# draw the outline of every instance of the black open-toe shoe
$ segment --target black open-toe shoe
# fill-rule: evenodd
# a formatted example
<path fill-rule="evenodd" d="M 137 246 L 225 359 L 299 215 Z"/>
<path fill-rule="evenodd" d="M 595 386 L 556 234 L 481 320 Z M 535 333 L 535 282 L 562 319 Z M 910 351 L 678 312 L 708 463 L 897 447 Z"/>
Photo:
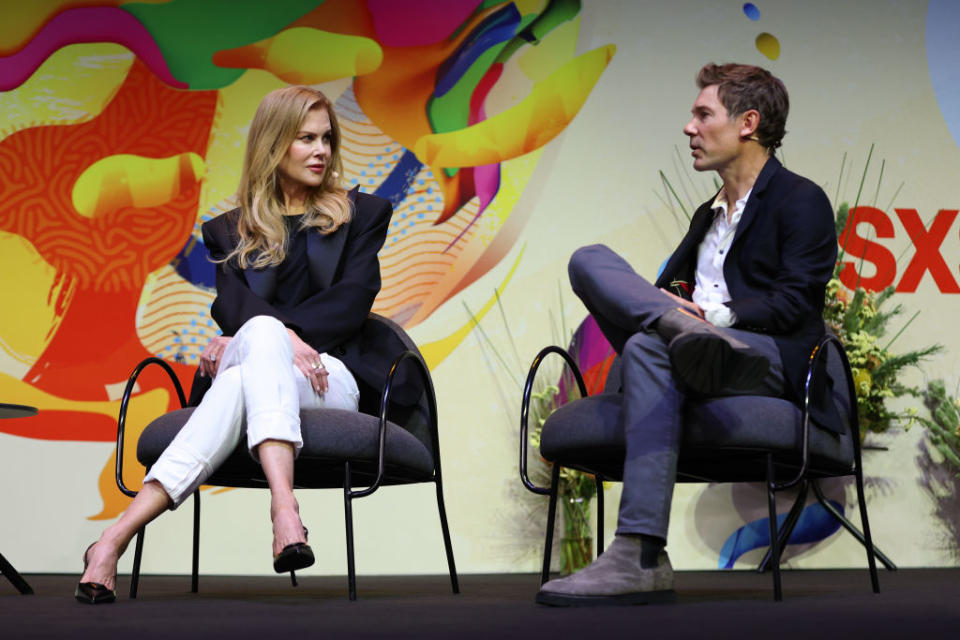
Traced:
<path fill-rule="evenodd" d="M 108 588 L 103 584 L 95 582 L 79 582 L 75 591 L 75 596 L 76 600 L 82 603 L 94 605 L 99 604 L 113 603 L 116 599 L 116 591 Z M 84 573 L 88 565 L 88 552 L 96 543 L 96 542 L 89 545 L 83 556 Z"/>
<path fill-rule="evenodd" d="M 292 572 L 298 570 L 306 568 L 314 564 L 315 558 L 311 548 L 306 542 L 302 543 L 295 543 L 285 546 L 281 552 L 274 557 L 273 565 L 275 572 L 280 573 Z M 304 532 L 305 538 L 308 534 L 307 530 L 304 526 Z"/>

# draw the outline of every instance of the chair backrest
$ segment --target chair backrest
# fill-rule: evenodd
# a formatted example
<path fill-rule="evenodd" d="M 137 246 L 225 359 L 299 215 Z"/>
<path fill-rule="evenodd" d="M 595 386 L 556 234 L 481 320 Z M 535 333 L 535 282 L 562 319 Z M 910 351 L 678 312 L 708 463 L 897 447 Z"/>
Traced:
<path fill-rule="evenodd" d="M 418 375 L 415 364 L 408 359 L 401 363 L 392 385 L 398 399 L 391 402 L 388 408 L 388 419 L 407 430 L 433 452 L 432 429 L 435 413 L 434 389 L 429 374 L 424 377 Z M 386 348 L 391 352 L 383 354 L 390 363 L 406 351 L 410 351 L 423 361 L 418 347 L 400 325 L 385 317 L 371 312 L 365 322 L 360 339 L 375 340 L 379 348 Z M 359 411 L 370 415 L 379 416 L 383 386 L 388 371 L 383 371 L 384 381 L 374 387 L 357 380 L 361 394 Z M 395 340 L 394 344 L 383 340 L 384 331 L 390 333 Z"/>

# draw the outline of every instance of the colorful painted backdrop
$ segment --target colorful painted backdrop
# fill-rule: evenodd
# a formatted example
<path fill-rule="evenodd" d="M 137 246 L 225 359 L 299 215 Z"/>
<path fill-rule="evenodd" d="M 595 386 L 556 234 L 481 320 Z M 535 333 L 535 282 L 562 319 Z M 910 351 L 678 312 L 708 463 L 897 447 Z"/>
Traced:
<path fill-rule="evenodd" d="M 482 329 L 521 372 L 535 352 L 586 316 L 565 282 L 565 258 L 580 244 L 606 241 L 651 276 L 682 234 L 685 209 L 711 196 L 714 181 L 691 171 L 681 130 L 696 92 L 692 78 L 703 62 L 735 60 L 767 66 L 787 82 L 793 106 L 783 153 L 787 166 L 822 183 L 833 200 L 853 203 L 862 174 L 867 185 L 857 217 L 861 275 L 878 287 L 896 285 L 901 304 L 924 312 L 902 336 L 904 347 L 936 340 L 947 346 L 946 354 L 928 364 L 927 375 L 958 380 L 952 357 L 960 344 L 940 323 L 958 311 L 957 198 L 952 188 L 960 163 L 960 98 L 956 64 L 960 15 L 951 2 L 754 3 L 712 2 L 641 3 L 594 0 L 279 0 L 271 3 L 216 0 L 96 1 L 49 0 L 0 9 L 0 252 L 4 300 L 0 320 L 0 400 L 39 406 L 39 417 L 0 422 L 0 472 L 6 511 L 21 516 L 0 528 L 0 548 L 23 571 L 70 571 L 87 540 L 128 503 L 113 485 L 115 419 L 125 379 L 138 360 L 158 354 L 188 383 L 204 343 L 218 330 L 208 316 L 214 278 L 198 225 L 232 207 L 248 123 L 263 94 L 291 83 L 317 85 L 331 97 L 344 131 L 344 182 L 392 200 L 395 213 L 381 259 L 385 284 L 374 309 L 404 325 L 419 342 L 437 380 L 452 526 L 459 565 L 466 571 L 535 570 L 543 504 L 521 492 L 514 468 L 519 387 L 483 346 Z M 955 485 L 938 468 L 920 430 L 887 435 L 866 460 L 879 543 L 896 548 L 905 534 L 913 543 L 893 559 L 908 565 L 955 563 L 958 553 L 948 510 Z M 757 552 L 729 543 L 763 517 L 750 487 L 685 487 L 678 491 L 670 543 L 680 567 L 747 566 Z M 357 514 L 361 572 L 442 572 L 442 556 L 422 540 L 434 535 L 428 496 L 391 488 L 372 498 Z M 265 572 L 269 525 L 260 492 L 228 491 L 207 501 L 203 569 L 216 572 Z M 320 494 L 301 497 L 313 537 L 329 522 L 329 551 L 318 562 L 317 572 L 343 572 L 338 498 Z M 146 570 L 187 571 L 185 514 L 177 512 L 157 523 Z M 800 566 L 861 563 L 858 549 L 822 527 L 789 560 Z M 128 424 L 132 437 L 177 400 L 156 373 L 142 377 Z M 376 538 L 383 521 L 396 521 L 396 548 Z M 838 505 L 850 505 L 848 486 L 839 484 L 828 492 Z M 127 455 L 125 475 L 140 478 L 143 470 Z"/>

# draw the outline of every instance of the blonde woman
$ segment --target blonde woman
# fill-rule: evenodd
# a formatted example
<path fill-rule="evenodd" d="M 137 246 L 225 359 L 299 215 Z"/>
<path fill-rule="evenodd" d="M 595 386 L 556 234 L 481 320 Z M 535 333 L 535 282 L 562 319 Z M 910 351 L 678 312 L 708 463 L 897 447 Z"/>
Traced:
<path fill-rule="evenodd" d="M 385 240 L 392 207 L 385 199 L 341 188 L 338 181 L 340 133 L 333 107 L 321 91 L 293 85 L 270 93 L 261 101 L 250 128 L 239 191 L 240 206 L 202 225 L 203 239 L 217 265 L 217 295 L 210 312 L 224 334 L 212 339 L 202 354 L 198 377 L 210 386 L 193 415 L 145 477 L 142 489 L 120 518 L 83 554 L 84 572 L 75 594 L 79 601 L 92 604 L 114 602 L 117 561 L 136 532 L 163 512 L 177 507 L 228 457 L 244 434 L 250 454 L 260 462 L 270 487 L 274 569 L 279 573 L 308 567 L 315 562 L 292 489 L 294 460 L 301 447 L 299 409 L 326 407 L 356 410 L 359 396 L 356 378 L 374 378 L 390 364 L 362 362 L 354 341 L 381 286 L 377 254 Z"/>

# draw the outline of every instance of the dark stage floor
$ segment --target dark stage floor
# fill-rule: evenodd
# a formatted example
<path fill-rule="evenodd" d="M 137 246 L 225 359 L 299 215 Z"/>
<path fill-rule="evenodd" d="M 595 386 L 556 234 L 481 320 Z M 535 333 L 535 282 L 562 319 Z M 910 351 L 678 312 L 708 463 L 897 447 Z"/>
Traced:
<path fill-rule="evenodd" d="M 94 607 L 78 604 L 72 597 L 75 575 L 25 575 L 37 593 L 20 597 L 4 578 L 0 584 L 0 637 L 11 639 L 35 637 L 169 639 L 194 637 L 223 638 L 389 637 L 395 638 L 466 637 L 547 637 L 598 640 L 601 634 L 621 632 L 640 638 L 811 638 L 815 640 L 838 638 L 960 638 L 960 569 L 881 571 L 881 594 L 871 593 L 867 571 L 791 571 L 784 574 L 784 603 L 773 603 L 770 576 L 746 572 L 678 572 L 676 604 L 597 609 L 553 609 L 533 604 L 538 578 L 533 575 L 461 575 L 461 595 L 452 596 L 446 576 L 386 577 L 359 577 L 359 601 L 347 601 L 345 577 L 302 577 L 296 589 L 283 577 L 201 576 L 200 594 L 189 594 L 189 576 L 144 576 L 139 599 L 130 601 L 124 592 L 116 604 Z M 129 577 L 120 576 L 120 588 L 128 589 Z"/>

